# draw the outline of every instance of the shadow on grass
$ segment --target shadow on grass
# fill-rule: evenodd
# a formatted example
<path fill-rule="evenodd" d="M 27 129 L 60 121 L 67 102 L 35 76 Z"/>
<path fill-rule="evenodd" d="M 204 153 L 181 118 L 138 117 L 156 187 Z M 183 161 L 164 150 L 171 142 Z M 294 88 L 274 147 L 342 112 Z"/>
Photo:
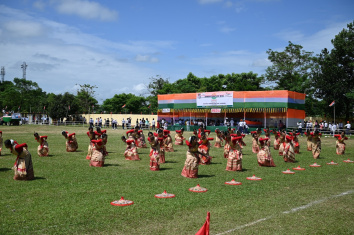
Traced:
<path fill-rule="evenodd" d="M 177 161 L 165 161 L 165 163 L 177 163 Z"/>
<path fill-rule="evenodd" d="M 110 167 L 115 166 L 119 166 L 119 164 L 104 164 L 104 167 Z"/>
<path fill-rule="evenodd" d="M 208 178 L 213 177 L 216 175 L 198 175 L 198 178 Z"/>
<path fill-rule="evenodd" d="M 47 178 L 41 177 L 36 177 L 35 175 L 34 180 L 43 180 Z"/>
<path fill-rule="evenodd" d="M 218 163 L 214 162 L 211 162 L 210 165 L 217 164 L 222 164 L 224 163 L 216 162 Z"/>
<path fill-rule="evenodd" d="M 11 170 L 11 168 L 0 168 L 0 172 L 3 172 Z"/>
<path fill-rule="evenodd" d="M 160 171 L 170 170 L 174 168 L 160 168 Z"/>

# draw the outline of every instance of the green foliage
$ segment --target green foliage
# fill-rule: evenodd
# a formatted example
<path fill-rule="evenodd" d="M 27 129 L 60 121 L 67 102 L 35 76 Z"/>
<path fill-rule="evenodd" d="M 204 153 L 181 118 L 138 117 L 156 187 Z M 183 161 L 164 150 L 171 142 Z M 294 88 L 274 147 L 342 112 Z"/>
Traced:
<path fill-rule="evenodd" d="M 318 98 L 325 100 L 328 105 L 334 100 L 336 101 L 336 115 L 341 116 L 345 116 L 347 119 L 353 115 L 354 97 L 354 27 L 353 23 L 347 24 L 347 29 L 344 29 L 331 41 L 334 47 L 330 52 L 324 48 L 316 60 L 317 64 L 315 71 L 314 69 L 313 85 L 316 89 L 314 95 Z M 326 105 L 325 110 L 327 112 L 332 116 L 332 111 L 333 107 L 331 108 Z"/>
<path fill-rule="evenodd" d="M 117 94 L 112 98 L 111 99 L 107 99 L 103 102 L 102 109 L 103 110 L 107 112 L 118 113 L 130 112 L 135 113 L 149 113 L 148 108 L 147 101 L 144 97 L 133 95 L 135 94 L 128 93 L 130 94 L 123 93 L 118 95 Z M 122 106 L 126 105 L 124 108 Z"/>
<path fill-rule="evenodd" d="M 83 85 L 79 84 L 80 88 L 80 89 L 77 90 L 76 100 L 80 107 L 79 111 L 82 113 L 87 113 L 91 112 L 92 108 L 92 106 L 94 106 L 98 104 L 98 102 L 94 97 L 94 93 L 95 93 L 94 89 L 98 87 L 94 85 L 85 84 Z"/>
<path fill-rule="evenodd" d="M 303 46 L 294 44 L 290 42 L 283 52 L 274 51 L 270 49 L 267 51 L 268 59 L 274 64 L 267 68 L 264 76 L 268 82 L 275 82 L 276 86 L 275 85 L 274 89 L 296 91 L 296 92 L 305 93 L 305 90 L 310 87 L 309 80 L 311 76 L 311 70 L 313 67 L 313 58 L 312 56 L 313 52 L 309 52 L 302 50 Z"/>
<path fill-rule="evenodd" d="M 75 95 L 74 95 L 67 92 L 65 93 L 56 95 L 52 93 L 48 94 L 47 103 L 48 101 L 48 107 L 47 109 L 49 116 L 55 120 L 57 120 L 61 118 L 68 117 L 69 115 L 76 114 L 80 111 L 80 106 L 77 101 Z"/>

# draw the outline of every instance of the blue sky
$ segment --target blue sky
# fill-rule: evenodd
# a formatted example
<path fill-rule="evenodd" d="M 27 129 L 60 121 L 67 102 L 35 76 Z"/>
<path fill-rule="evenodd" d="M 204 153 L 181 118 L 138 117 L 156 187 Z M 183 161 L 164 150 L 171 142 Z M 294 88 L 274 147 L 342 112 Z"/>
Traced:
<path fill-rule="evenodd" d="M 150 78 L 159 75 L 173 82 L 184 78 L 191 72 L 199 77 L 208 77 L 219 74 L 239 73 L 252 71 L 261 75 L 270 64 L 265 53 L 268 49 L 283 51 L 289 41 L 302 45 L 304 50 L 318 54 L 324 48 L 332 49 L 331 41 L 346 25 L 354 20 L 354 1 L 334 0 L 291 1 L 279 0 L 138 0 L 121 1 L 96 0 L 0 0 L 0 65 L 5 67 L 5 80 L 11 80 L 15 77 L 22 77 L 21 65 L 24 61 L 28 64 L 27 79 L 37 82 L 44 91 L 56 93 L 75 92 L 79 84 L 97 85 L 95 97 L 101 103 L 106 99 L 121 93 L 133 93 L 137 95 L 147 94 L 146 87 Z"/>

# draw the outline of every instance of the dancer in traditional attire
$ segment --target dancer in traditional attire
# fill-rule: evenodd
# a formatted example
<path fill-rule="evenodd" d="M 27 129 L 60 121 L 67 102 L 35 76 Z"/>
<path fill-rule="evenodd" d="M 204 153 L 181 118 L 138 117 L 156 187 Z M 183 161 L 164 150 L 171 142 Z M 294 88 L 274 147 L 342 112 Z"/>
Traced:
<path fill-rule="evenodd" d="M 128 139 L 127 141 L 123 135 L 122 137 L 122 141 L 126 143 L 126 149 L 124 153 L 125 159 L 126 160 L 131 160 L 135 161 L 136 160 L 140 160 L 139 155 L 138 155 L 136 146 L 134 144 L 134 140 Z"/>
<path fill-rule="evenodd" d="M 175 139 L 175 145 L 183 145 L 183 141 L 185 138 L 183 136 L 184 128 L 179 129 L 181 130 L 176 130 Z"/>
<path fill-rule="evenodd" d="M 242 136 L 235 136 L 237 137 L 231 136 L 230 146 L 228 158 L 226 168 L 227 171 L 242 171 L 242 152 L 239 141 L 243 140 L 242 139 Z M 230 134 L 233 135 L 235 134 Z"/>
<path fill-rule="evenodd" d="M 279 150 L 279 156 L 283 156 L 283 154 L 286 144 L 286 133 L 283 129 L 281 132 L 280 130 L 279 143 L 280 141 Z"/>
<path fill-rule="evenodd" d="M 216 128 L 215 131 L 216 135 L 214 147 L 219 148 L 223 147 L 221 145 L 221 144 L 223 141 L 222 134 L 220 130 L 218 129 L 220 128 Z"/>
<path fill-rule="evenodd" d="M 92 149 L 94 145 L 94 143 L 90 141 L 95 139 L 96 139 L 96 132 L 93 131 L 93 126 L 89 125 L 91 126 L 88 128 L 89 132 L 88 130 L 87 134 L 89 138 L 90 142 L 88 148 L 88 152 L 86 158 L 88 160 L 90 160 L 92 155 Z"/>
<path fill-rule="evenodd" d="M 228 158 L 229 154 L 230 146 L 231 137 L 229 132 L 227 130 L 225 133 L 225 138 L 224 153 L 224 158 Z"/>
<path fill-rule="evenodd" d="M 280 132 L 278 132 L 274 130 L 273 129 L 274 136 L 275 134 L 275 139 L 273 145 L 274 150 L 279 150 L 280 144 Z"/>
<path fill-rule="evenodd" d="M 259 138 L 257 131 L 253 131 L 251 132 L 252 136 L 252 152 L 254 153 L 258 153 L 259 151 L 258 137 Z"/>
<path fill-rule="evenodd" d="M 295 156 L 294 147 L 292 141 L 293 138 L 291 136 L 287 135 L 286 136 L 286 144 L 284 148 L 283 154 L 283 158 L 285 162 L 295 162 Z"/>
<path fill-rule="evenodd" d="M 200 139 L 198 144 L 199 144 L 198 150 L 201 154 L 200 158 L 201 160 L 200 164 L 204 165 L 208 165 L 211 163 L 212 157 L 209 156 L 210 144 L 210 140 L 213 140 L 213 138 L 207 138 L 205 132 L 202 132 L 198 135 L 199 139 Z M 203 156 L 208 156 L 207 158 Z"/>
<path fill-rule="evenodd" d="M 37 149 L 37 153 L 39 157 L 43 157 L 48 156 L 49 152 L 49 149 L 47 141 L 48 136 L 39 136 L 39 134 L 38 133 L 34 133 L 34 136 L 36 140 L 39 144 L 38 148 Z"/>
<path fill-rule="evenodd" d="M 292 133 L 291 131 L 289 134 L 290 135 L 293 137 L 292 141 L 294 148 L 295 155 L 296 154 L 298 154 L 300 149 L 300 143 L 299 145 L 298 135 L 300 135 L 300 133 L 297 133 L 294 129 Z"/>
<path fill-rule="evenodd" d="M 2 131 L 0 131 L 0 155 L 1 157 L 1 153 L 3 145 Z"/>
<path fill-rule="evenodd" d="M 307 137 L 307 151 L 312 151 L 312 136 L 310 130 L 308 129 L 305 133 L 305 134 Z"/>
<path fill-rule="evenodd" d="M 337 155 L 341 155 L 345 154 L 345 150 L 346 144 L 344 141 L 348 139 L 345 135 L 345 133 L 343 130 L 341 134 L 337 134 L 333 136 L 336 138 L 337 138 L 336 143 L 336 151 Z"/>
<path fill-rule="evenodd" d="M 270 141 L 266 138 L 260 138 L 259 140 L 260 146 L 260 150 L 257 154 L 257 158 L 259 166 L 274 167 L 275 167 L 274 161 L 271 155 L 270 149 L 266 144 L 267 141 Z"/>
<path fill-rule="evenodd" d="M 157 132 L 157 136 L 160 148 L 159 155 L 159 164 L 161 164 L 165 163 L 165 144 L 164 139 L 165 139 L 168 137 L 163 134 L 164 132 L 164 130 L 162 129 L 158 129 Z"/>
<path fill-rule="evenodd" d="M 188 141 L 186 139 L 186 144 L 189 148 L 186 154 L 186 160 L 181 175 L 188 178 L 198 178 L 198 169 L 200 161 L 200 157 L 198 157 L 202 154 L 198 151 L 198 146 L 197 137 L 195 136 L 191 136 Z M 207 158 L 209 156 L 203 156 Z"/>
<path fill-rule="evenodd" d="M 13 140 L 7 139 L 4 143 L 6 148 L 10 150 L 11 153 L 17 156 L 13 169 L 14 169 L 14 180 L 33 180 L 34 178 L 34 174 L 32 161 L 30 152 L 28 151 L 28 147 L 26 143 L 20 144 Z"/>
<path fill-rule="evenodd" d="M 92 154 L 90 162 L 90 166 L 99 167 L 103 167 L 104 165 L 105 158 L 104 151 L 104 146 L 103 139 L 105 134 L 103 134 L 103 138 L 99 139 L 95 140 L 97 139 L 90 140 L 94 144 L 92 150 Z"/>
<path fill-rule="evenodd" d="M 170 131 L 168 130 L 164 130 L 163 132 L 166 137 L 164 140 L 165 151 L 168 152 L 174 152 L 172 140 L 172 138 L 170 134 Z"/>
<path fill-rule="evenodd" d="M 77 139 L 76 141 L 75 133 L 68 134 L 68 132 L 64 131 L 63 130 L 62 135 L 65 137 L 66 141 L 66 151 L 69 152 L 75 152 L 77 150 L 78 146 Z"/>
<path fill-rule="evenodd" d="M 322 134 L 317 130 L 314 132 L 312 132 L 310 133 L 312 137 L 312 143 L 311 147 L 313 156 L 314 159 L 318 159 L 320 155 L 321 151 L 321 136 Z"/>
<path fill-rule="evenodd" d="M 271 137 L 271 132 L 273 132 L 268 129 L 270 128 L 267 128 L 263 129 L 263 130 L 265 134 L 265 138 L 262 139 L 269 138 L 265 141 L 264 145 L 265 144 L 269 147 L 270 147 Z"/>
<path fill-rule="evenodd" d="M 160 146 L 160 142 L 158 141 L 158 137 L 155 137 L 150 131 L 148 135 L 148 140 L 151 147 L 149 157 L 150 155 L 150 170 L 153 171 L 159 171 L 160 149 L 161 150 Z"/>

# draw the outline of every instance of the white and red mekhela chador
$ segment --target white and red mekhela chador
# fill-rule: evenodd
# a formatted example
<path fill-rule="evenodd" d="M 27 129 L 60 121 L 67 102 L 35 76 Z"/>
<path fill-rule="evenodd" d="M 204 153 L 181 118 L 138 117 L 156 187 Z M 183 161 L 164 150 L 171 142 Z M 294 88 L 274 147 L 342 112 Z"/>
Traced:
<path fill-rule="evenodd" d="M 229 153 L 230 149 L 230 145 L 229 142 L 231 139 L 231 137 L 227 137 L 225 138 L 224 153 L 224 158 L 228 158 Z"/>
<path fill-rule="evenodd" d="M 129 139 L 127 140 L 126 141 L 127 146 L 125 152 L 124 151 L 125 160 L 131 160 L 135 161 L 136 160 L 140 160 L 137 150 L 136 146 L 134 144 L 134 140 Z"/>
<path fill-rule="evenodd" d="M 312 135 L 309 133 L 305 132 L 305 134 L 307 137 L 307 151 L 312 151 Z"/>
<path fill-rule="evenodd" d="M 37 148 L 37 153 L 39 157 L 43 157 L 48 156 L 49 152 L 49 146 L 48 148 L 47 138 L 49 137 L 45 136 L 39 136 L 38 140 L 36 137 L 37 143 L 38 141 L 40 145 Z"/>
<path fill-rule="evenodd" d="M 1 153 L 3 145 L 2 131 L 0 131 L 0 155 L 1 157 Z"/>
<path fill-rule="evenodd" d="M 211 164 L 212 157 L 209 156 L 210 144 L 209 140 L 213 140 L 213 138 L 206 138 L 199 141 L 199 143 L 198 151 L 201 153 L 203 153 L 199 156 L 201 160 L 200 163 L 202 165 L 207 165 Z M 202 156 L 205 155 L 209 157 Z"/>
<path fill-rule="evenodd" d="M 183 141 L 185 138 L 184 139 L 183 134 L 181 130 L 176 130 L 175 141 L 175 145 L 183 145 Z"/>
<path fill-rule="evenodd" d="M 88 152 L 86 158 L 88 160 L 90 160 L 92 155 L 92 149 L 94 145 L 93 141 L 92 143 L 91 140 L 96 139 L 96 137 L 95 132 L 91 131 L 93 132 L 88 131 L 87 134 L 89 138 L 90 142 L 88 148 Z"/>
<path fill-rule="evenodd" d="M 159 171 L 160 153 L 161 148 L 160 147 L 160 143 L 157 137 L 148 137 L 148 140 L 151 146 L 150 151 L 150 155 L 149 153 L 150 159 L 150 170 L 153 171 Z"/>
<path fill-rule="evenodd" d="M 273 132 L 268 129 L 263 129 L 265 133 L 265 138 L 269 138 L 268 139 L 265 143 L 269 148 L 270 146 L 271 138 L 270 133 Z"/>
<path fill-rule="evenodd" d="M 157 136 L 157 139 L 159 143 L 160 148 L 159 155 L 159 164 L 161 164 L 165 163 L 165 149 L 164 140 L 168 137 L 164 135 L 162 136 Z"/>
<path fill-rule="evenodd" d="M 258 135 L 255 135 L 252 140 L 252 152 L 254 153 L 258 153 L 259 151 L 258 139 Z"/>
<path fill-rule="evenodd" d="M 286 145 L 285 138 L 286 134 L 282 133 L 281 132 L 279 139 L 280 144 L 279 147 L 279 156 L 283 156 L 283 153 Z"/>
<path fill-rule="evenodd" d="M 168 152 L 174 152 L 173 144 L 172 143 L 172 139 L 170 135 L 168 134 L 164 140 L 165 151 Z"/>
<path fill-rule="evenodd" d="M 294 147 L 294 150 L 295 154 L 298 154 L 300 149 L 300 146 L 299 141 L 297 136 L 301 133 L 295 133 L 294 135 L 293 133 L 293 138 L 292 142 Z"/>
<path fill-rule="evenodd" d="M 184 167 L 181 173 L 182 176 L 189 178 L 198 178 L 198 168 L 200 161 L 198 150 L 198 145 L 196 145 L 193 147 L 192 148 L 191 143 L 188 142 L 190 141 L 186 141 L 186 143 L 189 148 L 189 149 L 186 154 L 186 161 L 185 159 Z"/>
<path fill-rule="evenodd" d="M 275 135 L 275 139 L 273 145 L 274 150 L 279 150 L 280 144 L 280 134 L 281 133 L 277 132 L 273 135 Z"/>
<path fill-rule="evenodd" d="M 140 147 L 138 148 L 147 148 L 147 147 L 144 134 L 143 135 L 143 130 L 139 130 L 137 135 L 136 136 L 137 140 L 137 144 L 139 145 L 136 145 Z"/>
<path fill-rule="evenodd" d="M 341 155 L 345 154 L 345 148 L 346 144 L 345 144 L 344 140 L 347 140 L 348 138 L 344 136 L 338 135 L 333 135 L 337 138 L 336 143 L 336 153 L 337 155 Z"/>
<path fill-rule="evenodd" d="M 260 145 L 260 150 L 257 154 L 257 159 L 259 166 L 274 167 L 275 167 L 274 161 L 271 155 L 271 153 L 269 147 L 264 143 L 269 140 L 266 139 L 268 138 L 260 138 L 259 140 L 261 147 Z"/>
<path fill-rule="evenodd" d="M 242 171 L 242 151 L 239 142 L 242 138 L 242 136 L 238 136 L 236 137 L 231 137 L 229 153 L 227 161 L 226 170 L 229 171 Z"/>
<path fill-rule="evenodd" d="M 104 148 L 104 144 L 102 139 L 97 139 L 99 140 L 91 140 L 94 144 L 92 151 L 93 151 L 92 154 L 90 162 L 90 166 L 99 167 L 103 167 L 104 165 L 105 158 L 104 151 L 103 146 Z"/>
<path fill-rule="evenodd" d="M 316 134 L 311 132 L 312 138 L 312 145 L 311 145 L 313 157 L 314 159 L 318 159 L 320 155 L 321 151 L 321 133 Z"/>
<path fill-rule="evenodd" d="M 66 147 L 66 151 L 69 152 L 75 152 L 77 150 L 78 146 L 77 139 L 76 141 L 75 133 L 73 133 L 68 135 L 67 136 Z"/>
<path fill-rule="evenodd" d="M 215 142 L 214 147 L 219 148 L 223 147 L 221 145 L 221 144 L 223 141 L 221 134 L 221 132 L 217 130 L 215 130 L 216 134 Z"/>
<path fill-rule="evenodd" d="M 286 144 L 284 148 L 283 154 L 283 158 L 285 162 L 295 162 L 295 156 L 294 147 L 292 143 L 292 137 L 290 136 L 286 136 L 287 143 Z"/>
<path fill-rule="evenodd" d="M 14 180 L 33 180 L 34 178 L 33 164 L 32 163 L 31 155 L 27 149 L 28 147 L 26 143 L 21 144 L 17 144 L 17 141 L 13 146 L 11 153 L 17 156 L 13 169 L 14 169 Z"/>

